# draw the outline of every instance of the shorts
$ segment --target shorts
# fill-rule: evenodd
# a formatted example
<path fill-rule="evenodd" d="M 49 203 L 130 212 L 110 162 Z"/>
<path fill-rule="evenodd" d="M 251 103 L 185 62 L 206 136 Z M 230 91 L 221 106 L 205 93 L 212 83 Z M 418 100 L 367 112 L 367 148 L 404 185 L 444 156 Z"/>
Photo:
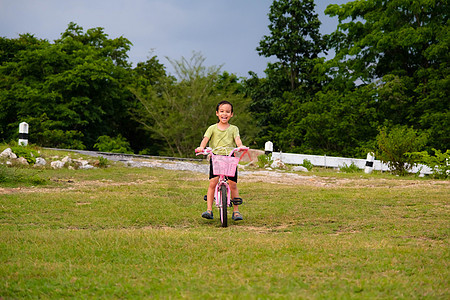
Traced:
<path fill-rule="evenodd" d="M 217 177 L 220 175 L 214 175 L 213 172 L 213 163 L 211 158 L 210 161 L 210 166 L 209 179 L 211 179 L 215 177 Z M 236 171 L 235 176 L 231 177 L 227 176 L 228 180 L 230 180 L 236 183 L 238 182 L 238 171 L 236 166 Z"/>

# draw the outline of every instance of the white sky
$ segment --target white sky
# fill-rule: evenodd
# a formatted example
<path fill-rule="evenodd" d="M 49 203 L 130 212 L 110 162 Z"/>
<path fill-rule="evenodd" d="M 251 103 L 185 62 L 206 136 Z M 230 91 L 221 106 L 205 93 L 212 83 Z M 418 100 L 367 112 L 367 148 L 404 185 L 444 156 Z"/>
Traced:
<path fill-rule="evenodd" d="M 111 39 L 122 35 L 134 44 L 128 54 L 133 65 L 154 55 L 170 70 L 170 64 L 165 57 L 178 60 L 182 57 L 190 58 L 193 51 L 201 52 L 206 59 L 206 66 L 216 66 L 223 65 L 222 70 L 248 78 L 248 71 L 253 71 L 262 76 L 269 60 L 258 55 L 256 48 L 263 36 L 269 34 L 269 21 L 267 16 L 272 0 L 0 0 L 0 37 L 17 38 L 19 34 L 30 33 L 38 38 L 52 41 L 59 38 L 66 29 L 69 22 L 75 22 L 85 30 L 101 26 Z M 330 18 L 322 13 L 329 4 L 343 4 L 351 0 L 316 0 L 316 10 L 322 23 L 321 32 L 325 34 L 334 31 L 337 25 L 337 18 Z"/>

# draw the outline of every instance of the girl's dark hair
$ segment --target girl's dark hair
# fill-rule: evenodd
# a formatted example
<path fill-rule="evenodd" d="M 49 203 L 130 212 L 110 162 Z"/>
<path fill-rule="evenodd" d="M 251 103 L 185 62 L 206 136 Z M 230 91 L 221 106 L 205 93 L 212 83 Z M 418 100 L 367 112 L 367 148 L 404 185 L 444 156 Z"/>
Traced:
<path fill-rule="evenodd" d="M 231 103 L 228 101 L 222 101 L 218 103 L 216 109 L 217 113 L 219 110 L 219 108 L 221 105 L 228 104 L 231 106 L 231 111 L 233 114 L 233 107 L 232 103 Z"/>

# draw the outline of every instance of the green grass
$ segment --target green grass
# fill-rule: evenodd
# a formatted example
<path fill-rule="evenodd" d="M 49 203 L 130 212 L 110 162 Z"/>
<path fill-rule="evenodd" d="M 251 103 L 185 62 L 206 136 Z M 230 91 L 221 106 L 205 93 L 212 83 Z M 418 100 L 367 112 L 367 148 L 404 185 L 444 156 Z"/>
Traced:
<path fill-rule="evenodd" d="M 310 184 L 307 179 L 304 184 L 273 184 L 242 178 L 239 186 L 245 204 L 240 208 L 245 220 L 221 229 L 217 216 L 212 222 L 199 217 L 206 207 L 203 197 L 207 186 L 206 175 L 157 169 L 135 169 L 115 165 L 106 169 L 82 170 L 42 170 L 40 176 L 48 179 L 48 185 L 33 187 L 26 185 L 0 189 L 0 299 L 57 298 L 154 298 L 223 299 L 233 298 L 266 299 L 449 299 L 449 182 L 408 179 L 374 175 L 336 174 L 328 172 L 320 178 L 333 183 L 342 180 L 340 184 L 325 186 Z"/>

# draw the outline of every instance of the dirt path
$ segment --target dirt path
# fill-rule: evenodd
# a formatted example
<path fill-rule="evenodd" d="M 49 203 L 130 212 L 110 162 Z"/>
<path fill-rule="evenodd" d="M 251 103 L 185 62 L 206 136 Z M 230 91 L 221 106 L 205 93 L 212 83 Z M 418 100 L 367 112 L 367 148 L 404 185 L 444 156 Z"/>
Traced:
<path fill-rule="evenodd" d="M 264 182 L 272 184 L 300 185 L 304 186 L 325 187 L 333 188 L 337 187 L 346 188 L 364 187 L 375 188 L 379 187 L 400 188 L 411 188 L 441 186 L 440 187 L 450 188 L 450 181 L 439 180 L 411 179 L 404 179 L 394 178 L 390 179 L 382 178 L 369 178 L 361 176 L 360 178 L 346 178 L 317 176 L 310 173 L 291 172 L 285 171 L 271 170 L 243 169 L 239 171 L 240 182 Z M 202 173 L 206 175 L 209 171 L 209 165 L 204 163 L 173 161 L 149 159 L 131 159 L 122 162 L 126 165 L 132 168 L 162 168 L 172 170 L 190 171 L 196 173 Z M 86 181 L 77 182 L 69 180 L 60 182 L 68 184 L 64 187 L 30 187 L 8 188 L 0 188 L 0 194 L 42 192 L 51 192 L 71 190 L 85 186 L 135 185 L 144 183 L 143 181 L 129 182 L 117 182 L 106 180 Z M 191 180 L 204 180 L 204 176 L 192 177 Z"/>

